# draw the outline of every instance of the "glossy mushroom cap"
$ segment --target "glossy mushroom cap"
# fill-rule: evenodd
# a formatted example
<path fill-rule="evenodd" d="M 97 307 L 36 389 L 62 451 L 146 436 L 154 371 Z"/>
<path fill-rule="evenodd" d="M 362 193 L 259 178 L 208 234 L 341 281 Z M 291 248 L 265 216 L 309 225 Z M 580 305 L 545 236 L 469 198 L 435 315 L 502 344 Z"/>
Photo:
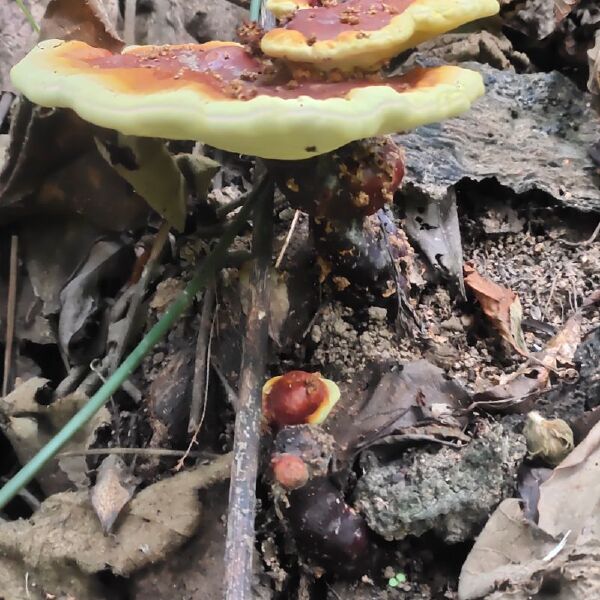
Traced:
<path fill-rule="evenodd" d="M 266 7 L 277 19 L 283 19 L 291 16 L 298 10 L 302 9 L 313 8 L 320 5 L 320 3 L 313 0 L 267 0 Z"/>
<path fill-rule="evenodd" d="M 267 381 L 262 390 L 262 398 L 263 414 L 268 422 L 279 426 L 305 424 L 305 423 L 316 424 L 322 423 L 340 398 L 340 392 L 338 386 L 333 382 L 324 378 L 318 373 L 310 373 L 302 371 L 291 371 L 281 376 L 275 377 Z"/>
<path fill-rule="evenodd" d="M 94 124 L 130 135 L 201 141 L 224 150 L 274 159 L 305 159 L 336 149 L 354 140 L 405 130 L 461 114 L 484 91 L 482 79 L 478 73 L 452 66 L 415 70 L 401 77 L 385 78 L 373 75 L 367 78 L 330 81 L 317 76 L 297 80 L 272 71 L 264 62 L 249 54 L 241 45 L 229 42 L 167 46 L 132 46 L 117 54 L 76 41 L 45 40 L 38 45 L 10 71 L 13 84 L 30 100 L 43 106 L 71 108 L 82 118 Z"/>
<path fill-rule="evenodd" d="M 320 68 L 350 70 L 356 67 L 364 69 L 377 69 L 384 62 L 417 44 L 469 22 L 499 13 L 498 0 L 349 0 L 330 5 L 312 7 L 315 3 L 308 1 L 270 0 L 267 6 L 277 15 L 291 15 L 295 4 L 298 9 L 285 24 L 266 33 L 261 42 L 261 50 L 269 56 L 316 65 Z"/>

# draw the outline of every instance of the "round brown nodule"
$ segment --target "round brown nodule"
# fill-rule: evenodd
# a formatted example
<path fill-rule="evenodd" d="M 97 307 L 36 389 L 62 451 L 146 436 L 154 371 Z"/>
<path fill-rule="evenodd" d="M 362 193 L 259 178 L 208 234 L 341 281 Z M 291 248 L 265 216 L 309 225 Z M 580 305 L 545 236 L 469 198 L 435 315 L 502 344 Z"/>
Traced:
<path fill-rule="evenodd" d="M 292 206 L 303 211 L 316 218 L 323 218 L 347 221 L 373 214 L 385 205 L 392 202 L 395 191 L 399 188 L 405 172 L 403 151 L 389 136 L 356 141 L 332 152 L 300 162 L 294 161 L 267 161 L 267 165 L 275 177 L 277 184 Z"/>
<path fill-rule="evenodd" d="M 292 490 L 300 488 L 306 484 L 309 478 L 309 474 L 307 466 L 303 460 L 299 457 L 294 455 L 285 453 L 276 455 L 272 458 L 271 463 L 275 480 L 284 488 L 288 490 Z"/>
<path fill-rule="evenodd" d="M 310 422 L 310 418 L 323 404 L 327 402 L 328 388 L 318 373 L 310 373 L 302 371 L 290 371 L 277 379 L 267 390 L 263 395 L 263 413 L 268 421 L 280 426 L 301 424 Z"/>

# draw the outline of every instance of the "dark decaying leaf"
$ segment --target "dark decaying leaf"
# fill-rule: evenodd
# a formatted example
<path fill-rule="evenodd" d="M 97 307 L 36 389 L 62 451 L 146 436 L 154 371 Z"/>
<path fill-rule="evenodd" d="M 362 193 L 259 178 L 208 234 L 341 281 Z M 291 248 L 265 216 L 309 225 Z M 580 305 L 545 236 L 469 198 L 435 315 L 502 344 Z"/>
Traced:
<path fill-rule="evenodd" d="M 149 205 L 178 230 L 182 231 L 185 223 L 186 211 L 187 185 L 175 159 L 169 152 L 164 141 L 153 138 L 146 138 L 127 136 L 117 133 L 108 133 L 97 139 L 99 152 L 119 175 L 132 185 L 135 191 L 147 201 Z"/>
<path fill-rule="evenodd" d="M 72 279 L 62 290 L 60 295 L 61 307 L 58 326 L 59 342 L 64 353 L 74 365 L 84 363 L 98 356 L 102 351 L 106 342 L 106 318 L 105 311 L 107 307 L 104 294 L 114 292 L 128 280 L 134 258 L 132 250 L 118 241 L 102 240 L 93 246 L 86 260 Z"/>
<path fill-rule="evenodd" d="M 132 497 L 136 486 L 134 479 L 122 459 L 116 455 L 109 455 L 102 462 L 98 469 L 96 482 L 90 492 L 91 502 L 105 533 L 109 533 L 122 510 Z"/>
<path fill-rule="evenodd" d="M 468 263 L 464 265 L 465 284 L 468 289 L 473 291 L 482 308 L 482 309 L 502 338 L 510 344 L 516 351 L 525 356 L 529 356 L 521 328 L 522 310 L 519 298 L 514 292 L 480 275 L 473 266 Z"/>
<path fill-rule="evenodd" d="M 406 214 L 405 228 L 409 238 L 418 245 L 433 267 L 456 284 L 464 296 L 463 268 L 463 256 L 456 202 L 456 195 L 454 189 L 449 188 L 444 196 L 433 201 L 419 190 L 408 184 L 399 192 Z"/>
<path fill-rule="evenodd" d="M 572 365 L 576 351 L 581 339 L 581 313 L 576 313 L 568 319 L 561 330 L 550 340 L 543 351 L 531 355 L 529 359 L 515 372 L 502 378 L 500 383 L 474 395 L 470 409 L 476 409 L 502 413 L 525 413 L 531 409 L 539 393 L 548 387 L 552 373 L 561 374 L 560 367 Z"/>
<path fill-rule="evenodd" d="M 436 430 L 444 437 L 451 435 L 461 438 L 460 421 L 453 414 L 456 408 L 466 407 L 469 403 L 469 397 L 465 390 L 455 382 L 446 378 L 443 371 L 425 360 L 419 360 L 402 366 L 399 371 L 383 373 L 363 397 L 349 386 L 343 386 L 341 398 L 334 412 L 327 420 L 326 427 L 340 445 L 344 454 L 351 455 L 357 451 L 379 443 L 385 438 L 409 431 L 411 435 L 435 435 L 436 429 L 428 431 L 427 427 L 435 423 L 445 425 L 445 429 Z"/>
<path fill-rule="evenodd" d="M 92 137 L 98 130 L 82 120 L 71 111 L 38 107 L 21 98 L 11 121 L 10 141 L 4 166 L 0 174 L 0 224 L 41 212 L 56 214 L 84 214 L 85 218 L 104 228 L 115 230 L 138 226 L 146 216 L 143 203 L 119 177 L 100 159 Z M 123 45 L 116 35 L 100 0 L 81 2 L 77 0 L 54 0 L 49 3 L 46 18 L 41 22 L 42 38 L 80 39 L 94 46 L 118 51 Z"/>
<path fill-rule="evenodd" d="M 523 512 L 525 517 L 532 522 L 537 522 L 538 516 L 538 511 L 537 507 L 539 499 L 540 493 L 539 489 L 541 484 L 548 479 L 553 469 L 541 467 L 531 467 L 527 465 L 522 465 L 519 471 L 518 478 L 518 491 L 520 496 L 523 501 Z"/>

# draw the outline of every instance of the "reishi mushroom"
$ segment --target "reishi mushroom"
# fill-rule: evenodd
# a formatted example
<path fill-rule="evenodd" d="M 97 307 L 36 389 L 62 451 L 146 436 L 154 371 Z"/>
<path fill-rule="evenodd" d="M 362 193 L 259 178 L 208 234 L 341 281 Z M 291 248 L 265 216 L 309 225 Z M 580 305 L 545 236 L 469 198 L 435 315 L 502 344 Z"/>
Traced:
<path fill-rule="evenodd" d="M 312 473 L 301 457 L 291 454 L 275 455 L 275 463 L 273 471 L 274 481 L 274 497 L 279 507 L 279 512 L 295 541 L 300 554 L 320 568 L 342 577 L 355 577 L 368 574 L 373 571 L 381 556 L 363 516 L 346 503 L 342 493 L 326 475 Z"/>
<path fill-rule="evenodd" d="M 172 139 L 196 139 L 221 149 L 265 158 L 294 160 L 308 158 L 336 149 L 351 141 L 412 128 L 454 116 L 466 110 L 485 91 L 480 73 L 453 66 L 411 70 L 407 75 L 388 78 L 380 75 L 331 81 L 326 75 L 311 72 L 303 79 L 304 70 L 274 69 L 271 63 L 249 53 L 242 45 L 232 42 L 218 42 L 164 46 L 131 46 L 116 54 L 76 41 L 47 40 L 40 43 L 10 71 L 12 82 L 27 98 L 43 106 L 71 108 L 82 118 L 94 124 L 119 131 L 124 134 Z"/>
<path fill-rule="evenodd" d="M 261 49 L 266 55 L 296 62 L 316 64 L 322 69 L 335 69 L 350 70 L 354 68 L 375 69 L 387 60 L 412 47 L 435 36 L 449 31 L 471 21 L 497 14 L 500 8 L 497 0 L 350 0 L 343 2 L 322 2 L 279 0 L 269 0 L 267 7 L 280 17 L 286 16 L 290 19 L 280 27 L 267 32 L 262 38 Z"/>
<path fill-rule="evenodd" d="M 298 370 L 294 370 L 268 380 L 263 387 L 262 394 L 262 400 L 263 414 L 268 423 L 281 427 L 287 425 L 296 425 L 305 423 L 318 424 L 322 423 L 340 398 L 340 390 L 334 382 L 324 378 L 318 373 L 311 373 Z"/>

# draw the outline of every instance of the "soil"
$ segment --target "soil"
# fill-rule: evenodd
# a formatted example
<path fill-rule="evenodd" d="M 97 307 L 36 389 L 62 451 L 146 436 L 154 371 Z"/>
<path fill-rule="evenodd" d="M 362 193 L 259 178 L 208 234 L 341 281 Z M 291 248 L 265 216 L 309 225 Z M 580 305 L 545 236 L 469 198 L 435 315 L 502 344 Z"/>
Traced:
<path fill-rule="evenodd" d="M 592 1 L 571 2 L 571 13 L 558 22 L 528 1 L 510 2 L 498 19 L 442 37 L 395 61 L 390 69 L 425 63 L 465 63 L 483 73 L 490 93 L 462 117 L 393 137 L 406 151 L 406 179 L 390 206 L 368 222 L 351 221 L 371 256 L 342 277 L 314 239 L 317 223 L 275 190 L 273 265 L 269 272 L 268 350 L 265 379 L 296 369 L 317 372 L 339 385 L 342 396 L 325 423 L 283 428 L 262 422 L 252 597 L 277 600 L 448 600 L 457 599 L 460 569 L 486 523 L 505 499 L 522 497 L 522 472 L 550 466 L 531 459 L 522 427 L 529 409 L 568 422 L 578 445 L 600 419 L 598 388 L 600 356 L 600 174 L 593 150 L 600 122 L 585 86 L 589 69 L 587 54 L 600 27 L 600 16 Z M 98 155 L 93 129 L 68 111 L 42 112 L 25 102 L 0 115 L 0 337 L 4 351 L 13 320 L 16 338 L 6 361 L 8 393 L 0 401 L 0 476 L 2 484 L 67 422 L 63 399 L 81 403 L 97 389 L 130 348 L 160 320 L 233 219 L 263 163 L 190 142 L 170 143 L 169 154 L 192 157 L 202 151 L 222 165 L 206 193 L 190 194 L 183 231 L 169 233 L 163 248 L 150 252 L 160 234 L 160 219 Z M 201 470 L 232 450 L 242 357 L 251 353 L 245 331 L 256 296 L 251 277 L 252 218 L 231 244 L 214 284 L 214 307 L 201 318 L 207 296 L 200 295 L 109 401 L 102 425 L 71 441 L 69 448 L 78 458 L 78 480 L 59 461 L 44 472 L 60 486 L 49 491 L 40 477 L 1 513 L 0 589 L 7 590 L 6 600 L 71 598 L 73 589 L 82 590 L 77 600 L 221 598 L 228 566 L 224 561 L 229 486 L 223 473 L 186 492 L 195 509 L 178 520 L 177 502 L 164 501 L 165 481 Z M 85 531 L 68 530 L 83 548 L 116 547 L 125 568 L 69 555 L 64 571 L 54 553 L 65 521 L 54 492 L 77 499 L 78 510 L 91 512 L 81 491 L 99 485 L 96 474 L 105 457 L 93 452 L 107 448 L 123 454 L 128 489 L 115 471 L 106 494 L 146 493 L 134 516 L 162 533 L 146 541 L 142 526 L 135 549 L 88 518 Z M 231 39 L 248 6 L 242 1 L 165 3 L 137 2 L 136 36 L 143 43 Z M 523 313 L 509 322 L 523 333 L 526 353 L 507 342 L 463 279 L 463 263 L 517 296 Z M 0 9 L 0 29 L 7 32 L 0 63 L 14 63 L 30 46 L 27 21 L 13 5 Z M 271 455 L 285 451 L 301 455 L 308 468 L 306 493 L 284 489 L 273 477 Z M 549 345 L 576 313 L 582 318 L 574 355 L 544 364 Z M 531 387 L 507 405 L 477 404 L 474 400 L 515 380 L 523 377 Z M 29 555 L 26 543 L 40 514 L 44 515 L 44 561 Z M 105 0 L 106 18 L 119 29 L 123 26 L 123 3 Z M 115 531 L 132 525 L 128 498 L 116 510 Z M 188 431 L 191 402 L 202 393 L 200 426 Z M 1 65 L 0 104 L 14 92 Z M 17 275 L 16 306 L 10 311 L 11 274 Z M 40 21 L 47 1 L 32 2 L 33 16 Z M 152 503 L 152 485 L 163 485 L 159 506 Z M 16 237 L 21 245 L 13 262 L 8 259 Z M 41 563 L 57 571 L 45 581 Z M 128 321 L 128 309 L 138 301 L 138 313 Z M 206 347 L 207 364 L 198 358 L 200 344 Z M 150 547 L 157 558 L 145 560 Z M 93 253 L 101 245 L 107 256 Z"/>

